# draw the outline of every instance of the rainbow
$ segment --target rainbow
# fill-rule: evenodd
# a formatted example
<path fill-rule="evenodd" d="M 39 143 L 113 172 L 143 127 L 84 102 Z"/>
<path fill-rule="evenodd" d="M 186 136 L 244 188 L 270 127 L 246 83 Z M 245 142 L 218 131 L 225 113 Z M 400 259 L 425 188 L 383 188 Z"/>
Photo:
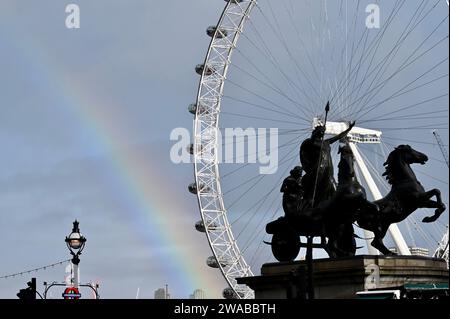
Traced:
<path fill-rule="evenodd" d="M 218 297 L 224 286 L 217 286 L 219 273 L 208 271 L 204 262 L 207 256 L 199 256 L 194 247 L 198 242 L 200 234 L 196 233 L 193 227 L 186 229 L 186 225 L 181 225 L 179 215 L 186 211 L 186 205 L 177 199 L 178 195 L 172 193 L 173 186 L 167 184 L 167 176 L 171 172 L 162 172 L 160 168 L 161 160 L 169 161 L 168 153 L 166 156 L 157 155 L 149 162 L 148 157 L 139 156 L 137 152 L 124 150 L 123 145 L 131 139 L 132 128 L 122 126 L 121 119 L 126 117 L 126 107 L 121 114 L 110 112 L 110 106 L 116 104 L 112 100 L 101 99 L 74 77 L 64 72 L 49 50 L 17 28 L 13 31 L 6 15 L 1 13 L 7 11 L 2 9 L 0 13 L 3 26 L 0 30 L 0 41 L 5 45 L 12 45 L 18 52 L 19 56 L 34 73 L 39 74 L 40 81 L 50 90 L 58 91 L 64 105 L 71 114 L 75 115 L 83 129 L 88 131 L 92 139 L 91 147 L 111 155 L 109 159 L 112 168 L 113 180 L 120 184 L 117 188 L 128 201 L 132 203 L 132 209 L 127 213 L 140 234 L 145 234 L 145 243 L 152 247 L 169 246 L 168 259 L 155 261 L 165 265 L 164 273 L 151 275 L 161 277 L 161 286 L 167 283 L 181 295 L 176 297 L 184 297 L 197 288 L 205 289 L 209 297 Z M 204 266 L 199 270 L 194 261 L 199 258 Z M 6 35 L 3 30 L 9 30 Z"/>

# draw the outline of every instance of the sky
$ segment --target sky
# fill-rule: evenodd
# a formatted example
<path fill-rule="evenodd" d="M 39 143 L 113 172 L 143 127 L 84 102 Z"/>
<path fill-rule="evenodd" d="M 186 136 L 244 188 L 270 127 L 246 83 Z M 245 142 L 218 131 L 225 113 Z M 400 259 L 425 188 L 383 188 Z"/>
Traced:
<path fill-rule="evenodd" d="M 170 1 L 76 1 L 81 10 L 81 29 L 70 30 L 65 27 L 67 1 L 44 1 L 0 1 L 0 97 L 0 144 L 2 149 L 0 177 L 0 222 L 3 230 L 0 239 L 8 243 L 1 248 L 0 276 L 35 268 L 71 258 L 63 240 L 70 233 L 74 219 L 80 220 L 80 229 L 87 239 L 80 266 L 82 282 L 99 281 L 102 298 L 135 298 L 138 290 L 141 298 L 153 298 L 153 291 L 168 284 L 173 297 L 186 298 L 197 288 L 205 290 L 208 297 L 220 297 L 226 283 L 218 272 L 207 267 L 205 261 L 211 254 L 205 236 L 194 229 L 194 223 L 200 219 L 195 198 L 186 191 L 193 178 L 192 166 L 174 166 L 169 159 L 169 134 L 176 127 L 192 127 L 192 117 L 187 111 L 187 105 L 194 100 L 198 79 L 193 69 L 203 58 L 208 42 L 205 31 L 209 21 L 215 21 L 222 3 L 214 4 L 207 0 L 190 2 Z M 0 280 L 0 298 L 13 298 L 32 276 Z M 63 281 L 66 267 L 60 266 L 36 274 L 40 289 L 43 281 Z"/>
<path fill-rule="evenodd" d="M 209 41 L 205 31 L 208 26 L 215 24 L 225 3 L 221 1 L 87 0 L 66 1 L 54 0 L 29 1 L 23 0 L 1 0 L 0 5 L 0 145 L 2 152 L 0 159 L 0 238 L 0 277 L 66 260 L 71 258 L 63 240 L 70 233 L 73 221 L 77 219 L 88 242 L 80 260 L 81 282 L 99 282 L 101 298 L 153 298 L 154 291 L 168 284 L 172 298 L 187 298 L 196 288 L 204 289 L 208 298 L 220 298 L 226 283 L 219 271 L 205 266 L 211 251 L 204 235 L 195 231 L 194 225 L 200 218 L 196 198 L 187 192 L 187 185 L 193 182 L 193 168 L 190 164 L 174 165 L 170 160 L 170 132 L 177 127 L 192 128 L 192 115 L 187 112 L 187 106 L 195 101 L 199 81 L 193 67 L 203 61 Z M 429 143 L 412 145 L 424 149 L 434 157 L 425 173 L 442 180 L 428 179 L 424 185 L 441 187 L 448 203 L 448 173 L 430 133 L 429 139 L 423 132 L 387 131 L 386 136 L 394 139 L 392 143 L 413 140 Z M 285 85 L 280 77 L 250 44 L 258 35 L 249 27 L 235 58 L 230 79 L 268 95 L 264 87 L 237 72 L 245 53 L 258 65 L 266 67 L 273 80 Z M 36 273 L 0 280 L 0 298 L 13 298 L 33 275 L 38 278 L 38 289 L 43 290 L 43 282 L 65 281 L 65 263 Z M 70 30 L 65 27 L 65 6 L 70 3 L 77 3 L 81 10 L 81 29 Z M 436 85 L 396 102 L 408 104 L 426 94 L 444 90 Z M 277 41 L 255 10 L 255 24 L 272 44 Z M 247 127 L 249 117 L 238 119 L 224 113 L 223 125 Z M 250 170 L 224 182 L 224 192 L 253 174 Z M 246 205 L 260 199 L 260 194 L 249 194 L 249 200 L 229 211 L 230 217 L 243 211 Z M 291 62 L 282 52 L 282 44 L 270 47 L 279 54 L 282 68 L 288 69 Z M 238 98 L 250 98 L 230 84 L 226 95 Z M 268 182 L 278 188 L 277 181 L 285 176 L 286 165 Z M 446 125 L 441 134 L 448 149 L 448 116 L 442 116 Z M 252 119 L 254 127 L 272 127 L 276 124 Z M 383 122 L 388 128 L 399 127 L 406 122 Z M 242 192 L 224 196 L 228 203 L 233 202 Z M 57 299 L 62 292 L 53 287 L 49 295 Z M 270 213 L 280 211 L 267 204 L 261 209 Z M 434 107 L 448 107 L 448 88 L 447 97 Z M 306 19 L 298 24 L 305 29 L 311 27 Z M 378 129 L 379 123 L 367 122 L 370 128 Z M 269 112 L 257 115 L 276 120 Z M 271 258 L 266 248 L 263 262 Z M 401 75 L 401 84 L 412 74 Z M 236 232 L 246 234 L 245 225 Z M 282 195 L 273 192 L 274 201 Z M 307 10 L 301 3 L 297 10 Z M 280 125 L 281 130 L 293 125 Z M 266 183 L 255 191 L 267 188 Z M 252 109 L 246 115 L 255 116 Z M 286 37 L 293 36 L 291 28 Z M 410 121 L 409 126 L 419 125 Z"/>

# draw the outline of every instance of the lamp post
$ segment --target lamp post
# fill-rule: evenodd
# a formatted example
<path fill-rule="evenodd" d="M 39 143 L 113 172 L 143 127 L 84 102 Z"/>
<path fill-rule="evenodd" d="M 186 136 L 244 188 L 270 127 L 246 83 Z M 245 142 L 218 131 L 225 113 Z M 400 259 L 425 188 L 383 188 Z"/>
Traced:
<path fill-rule="evenodd" d="M 77 289 L 79 285 L 78 270 L 78 266 L 80 261 L 79 257 L 85 247 L 86 239 L 80 232 L 79 227 L 79 223 L 76 219 L 73 223 L 73 228 L 71 233 L 64 239 L 70 252 L 73 257 L 71 261 L 73 265 L 73 270 L 74 272 L 72 286 Z"/>

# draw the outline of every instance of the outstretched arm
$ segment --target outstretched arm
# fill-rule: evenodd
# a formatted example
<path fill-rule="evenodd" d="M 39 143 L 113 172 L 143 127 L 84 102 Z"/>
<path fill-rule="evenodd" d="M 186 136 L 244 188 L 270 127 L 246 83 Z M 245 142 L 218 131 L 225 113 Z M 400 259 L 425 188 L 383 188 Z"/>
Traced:
<path fill-rule="evenodd" d="M 330 145 L 342 139 L 347 136 L 347 135 L 352 129 L 355 125 L 357 123 L 353 122 L 351 124 L 350 122 L 349 128 L 343 132 L 338 135 L 335 136 L 327 140 L 327 141 Z"/>

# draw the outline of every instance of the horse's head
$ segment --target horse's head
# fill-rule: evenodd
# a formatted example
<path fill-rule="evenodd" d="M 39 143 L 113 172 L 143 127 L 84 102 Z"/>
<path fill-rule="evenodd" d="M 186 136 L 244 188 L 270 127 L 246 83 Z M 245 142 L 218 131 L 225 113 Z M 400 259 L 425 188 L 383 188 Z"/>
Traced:
<path fill-rule="evenodd" d="M 424 165 L 428 160 L 428 156 L 422 153 L 415 150 L 409 145 L 401 145 L 397 147 L 395 151 L 397 151 L 402 160 L 409 165 L 418 163 Z"/>
<path fill-rule="evenodd" d="M 326 127 L 324 126 L 319 126 L 315 127 L 312 133 L 312 138 L 316 138 L 320 139 L 324 136 L 326 131 Z"/>
<path fill-rule="evenodd" d="M 394 184 L 397 180 L 403 180 L 406 178 L 416 179 L 414 174 L 409 165 L 418 163 L 424 165 L 428 160 L 428 156 L 422 153 L 415 150 L 409 145 L 400 145 L 392 152 L 390 154 L 387 160 L 384 164 L 386 172 L 382 175 L 386 177 L 390 184 Z"/>
<path fill-rule="evenodd" d="M 339 154 L 341 155 L 341 159 L 339 163 L 339 169 L 338 178 L 340 182 L 344 182 L 349 179 L 353 178 L 355 176 L 354 163 L 354 157 L 353 152 L 349 145 L 345 143 L 345 145 L 339 147 L 338 155 Z"/>
<path fill-rule="evenodd" d="M 344 144 L 344 145 L 339 147 L 338 154 L 341 154 L 341 158 L 344 157 L 349 157 L 349 156 L 353 157 L 353 153 L 352 150 L 348 144 Z"/>

